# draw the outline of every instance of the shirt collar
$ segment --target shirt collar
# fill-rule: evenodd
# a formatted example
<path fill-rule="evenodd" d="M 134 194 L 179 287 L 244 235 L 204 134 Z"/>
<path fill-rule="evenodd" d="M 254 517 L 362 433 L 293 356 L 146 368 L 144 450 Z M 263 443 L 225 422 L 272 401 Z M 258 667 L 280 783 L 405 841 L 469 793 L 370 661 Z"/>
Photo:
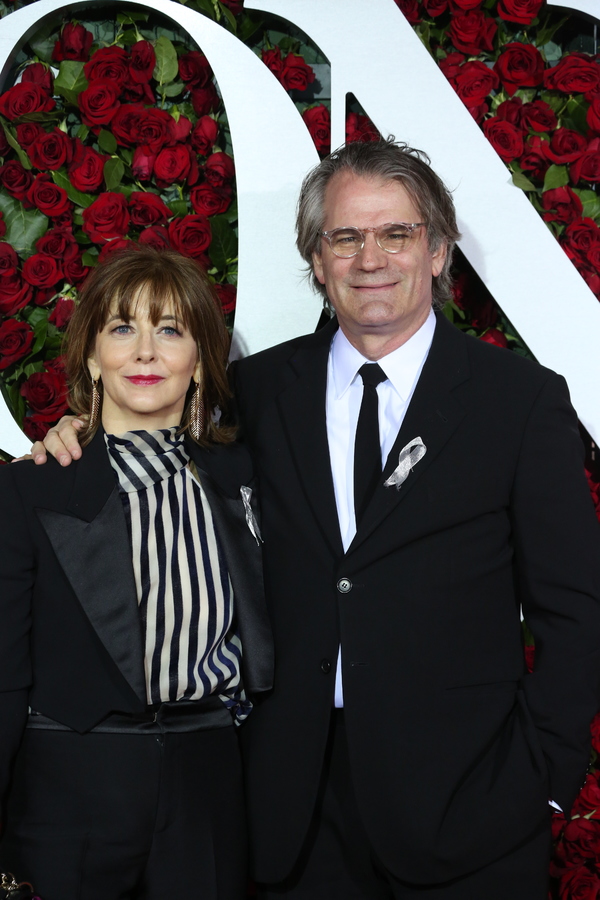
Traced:
<path fill-rule="evenodd" d="M 377 361 L 401 399 L 406 401 L 410 396 L 428 354 L 432 342 L 436 323 L 435 314 L 432 308 L 426 321 L 411 338 L 395 350 Z M 358 371 L 364 363 L 371 362 L 352 345 L 342 331 L 338 329 L 333 338 L 330 350 L 330 362 L 336 399 L 342 397 L 357 376 Z"/>

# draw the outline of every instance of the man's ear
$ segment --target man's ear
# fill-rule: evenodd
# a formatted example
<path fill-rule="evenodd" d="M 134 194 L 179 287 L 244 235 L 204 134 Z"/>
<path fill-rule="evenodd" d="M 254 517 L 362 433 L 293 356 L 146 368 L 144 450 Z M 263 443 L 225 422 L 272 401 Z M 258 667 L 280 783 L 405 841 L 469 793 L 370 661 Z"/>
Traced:
<path fill-rule="evenodd" d="M 432 253 L 432 276 L 435 277 L 439 276 L 443 269 L 447 254 L 447 244 L 444 240 L 437 249 Z"/>
<path fill-rule="evenodd" d="M 315 275 L 317 279 L 321 284 L 325 284 L 325 280 L 324 275 L 322 259 L 321 255 L 316 252 L 312 252 L 312 258 L 313 270 Z"/>

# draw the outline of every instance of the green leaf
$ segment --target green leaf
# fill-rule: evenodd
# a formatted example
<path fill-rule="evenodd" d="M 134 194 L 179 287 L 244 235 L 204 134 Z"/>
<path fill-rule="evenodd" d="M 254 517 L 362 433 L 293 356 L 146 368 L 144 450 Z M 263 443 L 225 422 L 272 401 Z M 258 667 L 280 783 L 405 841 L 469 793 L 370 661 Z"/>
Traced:
<path fill-rule="evenodd" d="M 595 191 L 584 189 L 574 189 L 574 193 L 577 194 L 582 202 L 583 208 L 582 216 L 594 219 L 600 217 L 600 196 L 597 195 Z"/>
<path fill-rule="evenodd" d="M 46 340 L 48 329 L 48 315 L 46 311 L 44 319 L 39 321 L 34 328 L 35 337 L 31 352 L 31 356 L 38 352 L 43 347 Z"/>
<path fill-rule="evenodd" d="M 113 155 L 117 150 L 117 142 L 113 134 L 105 129 L 101 129 L 98 136 L 98 144 L 100 149 L 104 152 Z"/>
<path fill-rule="evenodd" d="M 66 173 L 62 169 L 51 172 L 54 183 L 65 190 L 70 200 L 74 202 L 79 207 L 86 208 L 92 204 L 96 198 L 95 196 L 81 192 L 76 189 L 72 186 Z"/>
<path fill-rule="evenodd" d="M 92 267 L 96 265 L 98 260 L 98 252 L 91 249 L 84 252 L 81 257 L 83 266 L 90 266 Z"/>
<path fill-rule="evenodd" d="M 215 13 L 214 7 L 210 0 L 195 0 L 195 7 L 200 11 L 204 12 L 207 16 L 213 20 L 216 18 Z"/>
<path fill-rule="evenodd" d="M 77 131 L 76 136 L 83 142 L 85 141 L 89 133 L 89 128 L 85 124 L 81 123 Z"/>
<path fill-rule="evenodd" d="M 167 38 L 161 35 L 157 40 L 154 47 L 156 58 L 156 63 L 153 76 L 160 86 L 171 82 L 175 79 L 178 73 L 178 64 L 177 55 L 173 43 Z"/>
<path fill-rule="evenodd" d="M 131 166 L 133 159 L 133 149 L 123 147 L 118 150 L 120 156 L 128 166 Z"/>
<path fill-rule="evenodd" d="M 114 191 L 121 183 L 124 173 L 124 163 L 118 158 L 112 157 L 105 163 L 103 175 L 106 187 L 108 191 Z"/>
<path fill-rule="evenodd" d="M 24 260 L 35 253 L 35 242 L 44 235 L 48 227 L 49 219 L 37 209 L 25 210 L 20 202 L 3 190 L 0 190 L 0 206 L 6 226 L 6 233 L 4 240 L 12 245 L 18 255 Z"/>
<path fill-rule="evenodd" d="M 183 82 L 179 81 L 174 81 L 176 82 L 161 87 L 160 92 L 162 96 L 170 97 L 174 97 L 178 95 L 183 91 L 185 86 Z"/>
<path fill-rule="evenodd" d="M 226 270 L 228 261 L 234 260 L 237 256 L 237 238 L 235 233 L 227 221 L 226 216 L 215 216 L 210 219 L 212 238 L 209 250 L 209 256 L 214 265 L 221 271 Z"/>
<path fill-rule="evenodd" d="M 7 402 L 13 416 L 19 425 L 22 425 L 23 418 L 25 414 L 26 408 L 25 400 L 20 393 L 20 384 L 12 384 L 6 386 Z"/>
<path fill-rule="evenodd" d="M 263 26 L 263 22 L 261 18 L 257 18 L 250 12 L 240 15 L 241 23 L 238 19 L 238 37 L 243 43 L 247 43 L 254 34 Z"/>
<path fill-rule="evenodd" d="M 565 117 L 562 124 L 569 123 L 572 128 L 578 131 L 583 135 L 587 134 L 588 127 L 586 117 L 588 105 L 581 96 L 569 99 L 566 106 Z"/>
<path fill-rule="evenodd" d="M 48 318 L 48 313 L 44 308 L 38 307 L 34 307 L 26 312 L 24 318 L 31 326 L 34 330 L 43 322 L 47 322 Z"/>
<path fill-rule="evenodd" d="M 47 22 L 39 27 L 36 25 L 33 37 L 29 41 L 29 46 L 35 55 L 41 60 L 48 63 L 52 63 L 52 54 L 56 41 L 56 21 L 52 20 Z"/>
<path fill-rule="evenodd" d="M 543 191 L 545 191 L 568 185 L 569 181 L 569 178 L 567 166 L 551 165 L 547 171 L 544 180 Z"/>
<path fill-rule="evenodd" d="M 525 191 L 536 191 L 537 189 L 535 185 L 526 177 L 522 171 L 516 171 L 512 173 L 512 181 L 515 186 Z"/>
<path fill-rule="evenodd" d="M 565 96 L 546 91 L 542 91 L 540 94 L 540 99 L 547 103 L 555 113 L 559 117 L 566 106 L 567 100 Z"/>
<path fill-rule="evenodd" d="M 83 72 L 84 64 L 83 62 L 72 60 L 63 60 L 60 64 L 59 72 L 54 82 L 55 93 L 61 95 L 70 103 L 74 105 L 78 105 L 78 96 L 80 92 L 87 88 L 88 82 Z"/>
<path fill-rule="evenodd" d="M 188 205 L 186 201 L 182 200 L 175 200 L 168 203 L 167 205 L 172 212 L 174 216 L 179 217 L 185 216 L 188 212 Z"/>
<path fill-rule="evenodd" d="M 8 143 L 16 152 L 19 160 L 24 168 L 30 170 L 32 167 L 31 163 L 27 154 L 19 144 L 13 131 L 3 117 L 0 117 L 1 124 Z"/>
<path fill-rule="evenodd" d="M 149 18 L 149 14 L 137 11 L 129 11 L 126 13 L 117 13 L 117 22 L 120 24 L 133 24 L 140 21 L 147 22 Z"/>
<path fill-rule="evenodd" d="M 237 25 L 235 17 L 231 11 L 221 2 L 219 2 L 219 6 L 221 14 L 227 21 L 232 32 L 235 34 L 237 33 Z"/>

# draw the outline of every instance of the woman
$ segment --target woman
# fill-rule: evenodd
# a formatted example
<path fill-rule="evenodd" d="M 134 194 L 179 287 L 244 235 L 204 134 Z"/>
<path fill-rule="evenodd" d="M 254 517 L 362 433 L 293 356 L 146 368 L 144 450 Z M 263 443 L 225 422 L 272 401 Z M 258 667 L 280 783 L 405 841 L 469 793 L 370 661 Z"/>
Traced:
<path fill-rule="evenodd" d="M 272 653 L 263 597 L 258 526 L 252 508 L 252 472 L 249 457 L 234 441 L 233 429 L 218 425 L 216 414 L 225 412 L 230 396 L 225 371 L 229 339 L 211 285 L 196 263 L 175 253 L 140 247 L 111 257 L 95 269 L 84 286 L 68 332 L 67 366 L 73 410 L 89 414 L 83 457 L 69 468 L 21 463 L 0 470 L 0 789 L 3 799 L 4 836 L 0 845 L 0 867 L 32 882 L 44 900 L 157 900 L 177 896 L 238 900 L 245 895 L 245 839 L 238 749 L 233 724 L 248 715 L 248 696 L 271 687 Z"/>

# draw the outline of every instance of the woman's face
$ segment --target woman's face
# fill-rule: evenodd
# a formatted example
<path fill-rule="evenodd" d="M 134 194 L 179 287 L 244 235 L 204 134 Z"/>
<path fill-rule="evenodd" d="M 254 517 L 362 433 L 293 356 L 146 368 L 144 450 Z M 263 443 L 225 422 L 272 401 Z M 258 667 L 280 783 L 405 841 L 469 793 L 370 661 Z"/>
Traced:
<path fill-rule="evenodd" d="M 143 289 L 133 307 L 131 320 L 127 324 L 120 319 L 116 307 L 101 332 L 97 336 L 93 352 L 88 361 L 90 373 L 94 381 L 100 376 L 103 387 L 102 424 L 108 433 L 120 434 L 130 430 L 157 430 L 180 424 L 186 397 L 192 377 L 198 382 L 200 370 L 197 345 L 191 334 L 177 321 L 173 302 L 166 303 L 158 323 L 153 325 L 148 315 L 147 289 Z"/>

